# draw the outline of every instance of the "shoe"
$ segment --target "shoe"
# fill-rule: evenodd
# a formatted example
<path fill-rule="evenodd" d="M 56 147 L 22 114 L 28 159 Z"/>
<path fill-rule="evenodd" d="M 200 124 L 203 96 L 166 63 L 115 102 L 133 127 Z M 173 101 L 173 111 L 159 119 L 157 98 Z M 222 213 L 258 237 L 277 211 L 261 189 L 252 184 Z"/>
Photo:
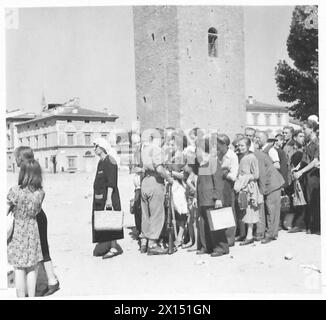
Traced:
<path fill-rule="evenodd" d="M 248 245 L 254 243 L 254 239 L 253 238 L 251 239 L 245 239 L 242 243 L 241 241 L 240 246 Z"/>
<path fill-rule="evenodd" d="M 304 231 L 300 228 L 298 227 L 295 227 L 291 228 L 289 231 L 288 229 L 288 233 L 295 233 Z"/>
<path fill-rule="evenodd" d="M 218 251 L 211 253 L 210 256 L 213 257 L 219 257 L 224 255 L 224 253 L 219 251 Z"/>
<path fill-rule="evenodd" d="M 189 248 L 188 247 L 187 252 L 194 252 L 198 251 L 197 247 L 195 246 Z"/>
<path fill-rule="evenodd" d="M 180 241 L 175 241 L 174 244 L 177 248 L 182 246 L 184 244 Z"/>
<path fill-rule="evenodd" d="M 232 243 L 227 245 L 230 247 L 234 247 L 235 245 L 235 243 Z"/>
<path fill-rule="evenodd" d="M 182 244 L 182 249 L 186 249 L 192 247 L 193 245 L 193 243 L 191 242 L 189 242 L 185 244 Z"/>
<path fill-rule="evenodd" d="M 120 255 L 124 252 L 122 251 L 110 251 L 101 258 L 103 259 L 107 259 L 112 258 L 116 256 Z"/>
<path fill-rule="evenodd" d="M 262 244 L 266 244 L 272 242 L 273 240 L 277 240 L 276 239 L 270 238 L 264 238 L 261 242 Z"/>
<path fill-rule="evenodd" d="M 60 289 L 60 284 L 58 280 L 57 283 L 54 285 L 48 285 L 48 289 L 44 294 L 43 296 L 48 296 L 53 294 Z"/>
<path fill-rule="evenodd" d="M 207 254 L 208 253 L 205 249 L 201 249 L 197 251 L 196 254 L 199 255 Z"/>
<path fill-rule="evenodd" d="M 149 247 L 147 250 L 147 255 L 163 255 L 168 253 L 168 250 L 166 249 L 161 248 L 158 244 L 157 246 L 153 247 Z"/>
<path fill-rule="evenodd" d="M 239 236 L 235 237 L 235 242 L 241 242 L 245 240 L 245 236 Z"/>
<path fill-rule="evenodd" d="M 171 250 L 171 252 L 170 252 L 168 247 L 167 249 L 168 254 L 173 254 L 178 251 L 177 247 L 174 246 Z"/>
<path fill-rule="evenodd" d="M 306 229 L 306 234 L 311 234 L 311 230 L 309 228 L 307 231 Z"/>
<path fill-rule="evenodd" d="M 140 253 L 146 253 L 147 251 L 147 245 L 141 245 L 140 248 Z"/>
<path fill-rule="evenodd" d="M 262 236 L 255 236 L 253 237 L 254 241 L 258 242 L 263 240 L 265 238 Z"/>

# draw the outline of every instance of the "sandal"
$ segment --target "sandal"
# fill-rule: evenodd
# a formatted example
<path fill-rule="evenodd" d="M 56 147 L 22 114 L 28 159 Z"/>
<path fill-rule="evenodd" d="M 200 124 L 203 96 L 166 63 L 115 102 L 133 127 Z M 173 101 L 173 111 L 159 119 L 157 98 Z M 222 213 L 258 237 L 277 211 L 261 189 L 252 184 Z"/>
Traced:
<path fill-rule="evenodd" d="M 190 243 L 182 244 L 182 249 L 186 249 L 192 247 L 193 245 L 193 243 L 192 242 L 188 242 Z"/>
<path fill-rule="evenodd" d="M 112 258 L 121 254 L 122 254 L 122 251 L 119 251 L 115 249 L 113 252 L 112 248 L 108 253 L 103 256 L 102 259 L 107 259 Z"/>
<path fill-rule="evenodd" d="M 182 246 L 182 241 L 176 240 L 174 243 L 174 244 L 177 248 Z"/>

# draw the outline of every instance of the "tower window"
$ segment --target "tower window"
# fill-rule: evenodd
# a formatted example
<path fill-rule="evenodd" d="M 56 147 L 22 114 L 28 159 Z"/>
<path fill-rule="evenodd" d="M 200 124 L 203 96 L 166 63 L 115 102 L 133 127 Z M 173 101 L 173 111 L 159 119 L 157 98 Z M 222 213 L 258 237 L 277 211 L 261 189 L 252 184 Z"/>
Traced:
<path fill-rule="evenodd" d="M 151 35 L 153 41 L 155 41 L 155 36 L 153 32 Z"/>
<path fill-rule="evenodd" d="M 211 57 L 217 57 L 218 55 L 218 37 L 217 30 L 214 28 L 210 28 L 208 31 L 208 55 Z"/>

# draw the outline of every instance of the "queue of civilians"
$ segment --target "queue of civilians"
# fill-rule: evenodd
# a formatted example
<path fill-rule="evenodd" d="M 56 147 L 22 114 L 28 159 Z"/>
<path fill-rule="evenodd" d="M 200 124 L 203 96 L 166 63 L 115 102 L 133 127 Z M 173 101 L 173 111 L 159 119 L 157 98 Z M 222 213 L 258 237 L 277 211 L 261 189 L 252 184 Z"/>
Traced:
<path fill-rule="evenodd" d="M 131 211 L 135 217 L 135 224 L 139 236 L 140 252 L 150 255 L 167 254 L 167 185 L 172 185 L 173 205 L 175 216 L 175 249 L 180 248 L 199 254 L 209 254 L 213 257 L 218 257 L 229 253 L 230 248 L 237 242 L 242 246 L 259 241 L 264 245 L 277 240 L 279 231 L 283 229 L 290 233 L 301 232 L 320 234 L 320 195 L 318 117 L 310 116 L 299 131 L 289 126 L 284 127 L 283 131 L 271 139 L 267 132 L 246 128 L 244 134 L 237 134 L 232 143 L 226 134 L 206 133 L 200 128 L 193 129 L 186 135 L 182 130 L 170 128 L 164 130 L 157 129 L 152 133 L 141 137 L 133 136 L 133 143 L 137 145 L 133 169 L 134 177 L 135 197 L 131 202 Z M 231 207 L 237 227 L 215 231 L 210 230 L 208 218 L 209 209 Z"/>

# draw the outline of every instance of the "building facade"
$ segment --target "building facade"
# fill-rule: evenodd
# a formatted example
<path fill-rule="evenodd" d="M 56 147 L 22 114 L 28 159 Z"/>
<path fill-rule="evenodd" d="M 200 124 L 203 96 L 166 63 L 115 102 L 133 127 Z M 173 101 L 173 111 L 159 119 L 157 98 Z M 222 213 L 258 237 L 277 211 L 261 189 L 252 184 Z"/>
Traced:
<path fill-rule="evenodd" d="M 267 131 L 271 137 L 278 133 L 282 131 L 284 126 L 290 125 L 290 119 L 287 107 L 268 104 L 257 101 L 251 96 L 247 99 L 246 110 L 246 126 L 251 127 L 257 130 L 262 131 Z"/>
<path fill-rule="evenodd" d="M 73 172 L 78 171 L 91 172 L 95 170 L 98 159 L 94 155 L 93 141 L 100 136 L 106 139 L 112 144 L 115 145 L 115 121 L 118 117 L 114 115 L 82 108 L 78 105 L 49 105 L 50 109 L 44 111 L 33 119 L 17 124 L 18 145 L 30 146 L 34 151 L 35 157 L 40 163 L 45 172 Z"/>
<path fill-rule="evenodd" d="M 243 8 L 234 6 L 135 6 L 133 10 L 134 20 L 135 55 L 137 114 L 140 123 L 141 129 L 161 127 L 178 127 L 186 130 L 195 127 L 216 130 L 232 135 L 244 129 L 246 121 L 244 73 L 244 25 Z"/>
<path fill-rule="evenodd" d="M 27 113 L 19 109 L 6 112 L 6 130 L 7 146 L 6 151 L 7 157 L 7 170 L 10 171 L 15 172 L 17 168 L 16 167 L 16 162 L 13 155 L 14 149 L 19 145 L 17 129 L 17 124 L 33 119 L 36 115 L 33 113 Z"/>

